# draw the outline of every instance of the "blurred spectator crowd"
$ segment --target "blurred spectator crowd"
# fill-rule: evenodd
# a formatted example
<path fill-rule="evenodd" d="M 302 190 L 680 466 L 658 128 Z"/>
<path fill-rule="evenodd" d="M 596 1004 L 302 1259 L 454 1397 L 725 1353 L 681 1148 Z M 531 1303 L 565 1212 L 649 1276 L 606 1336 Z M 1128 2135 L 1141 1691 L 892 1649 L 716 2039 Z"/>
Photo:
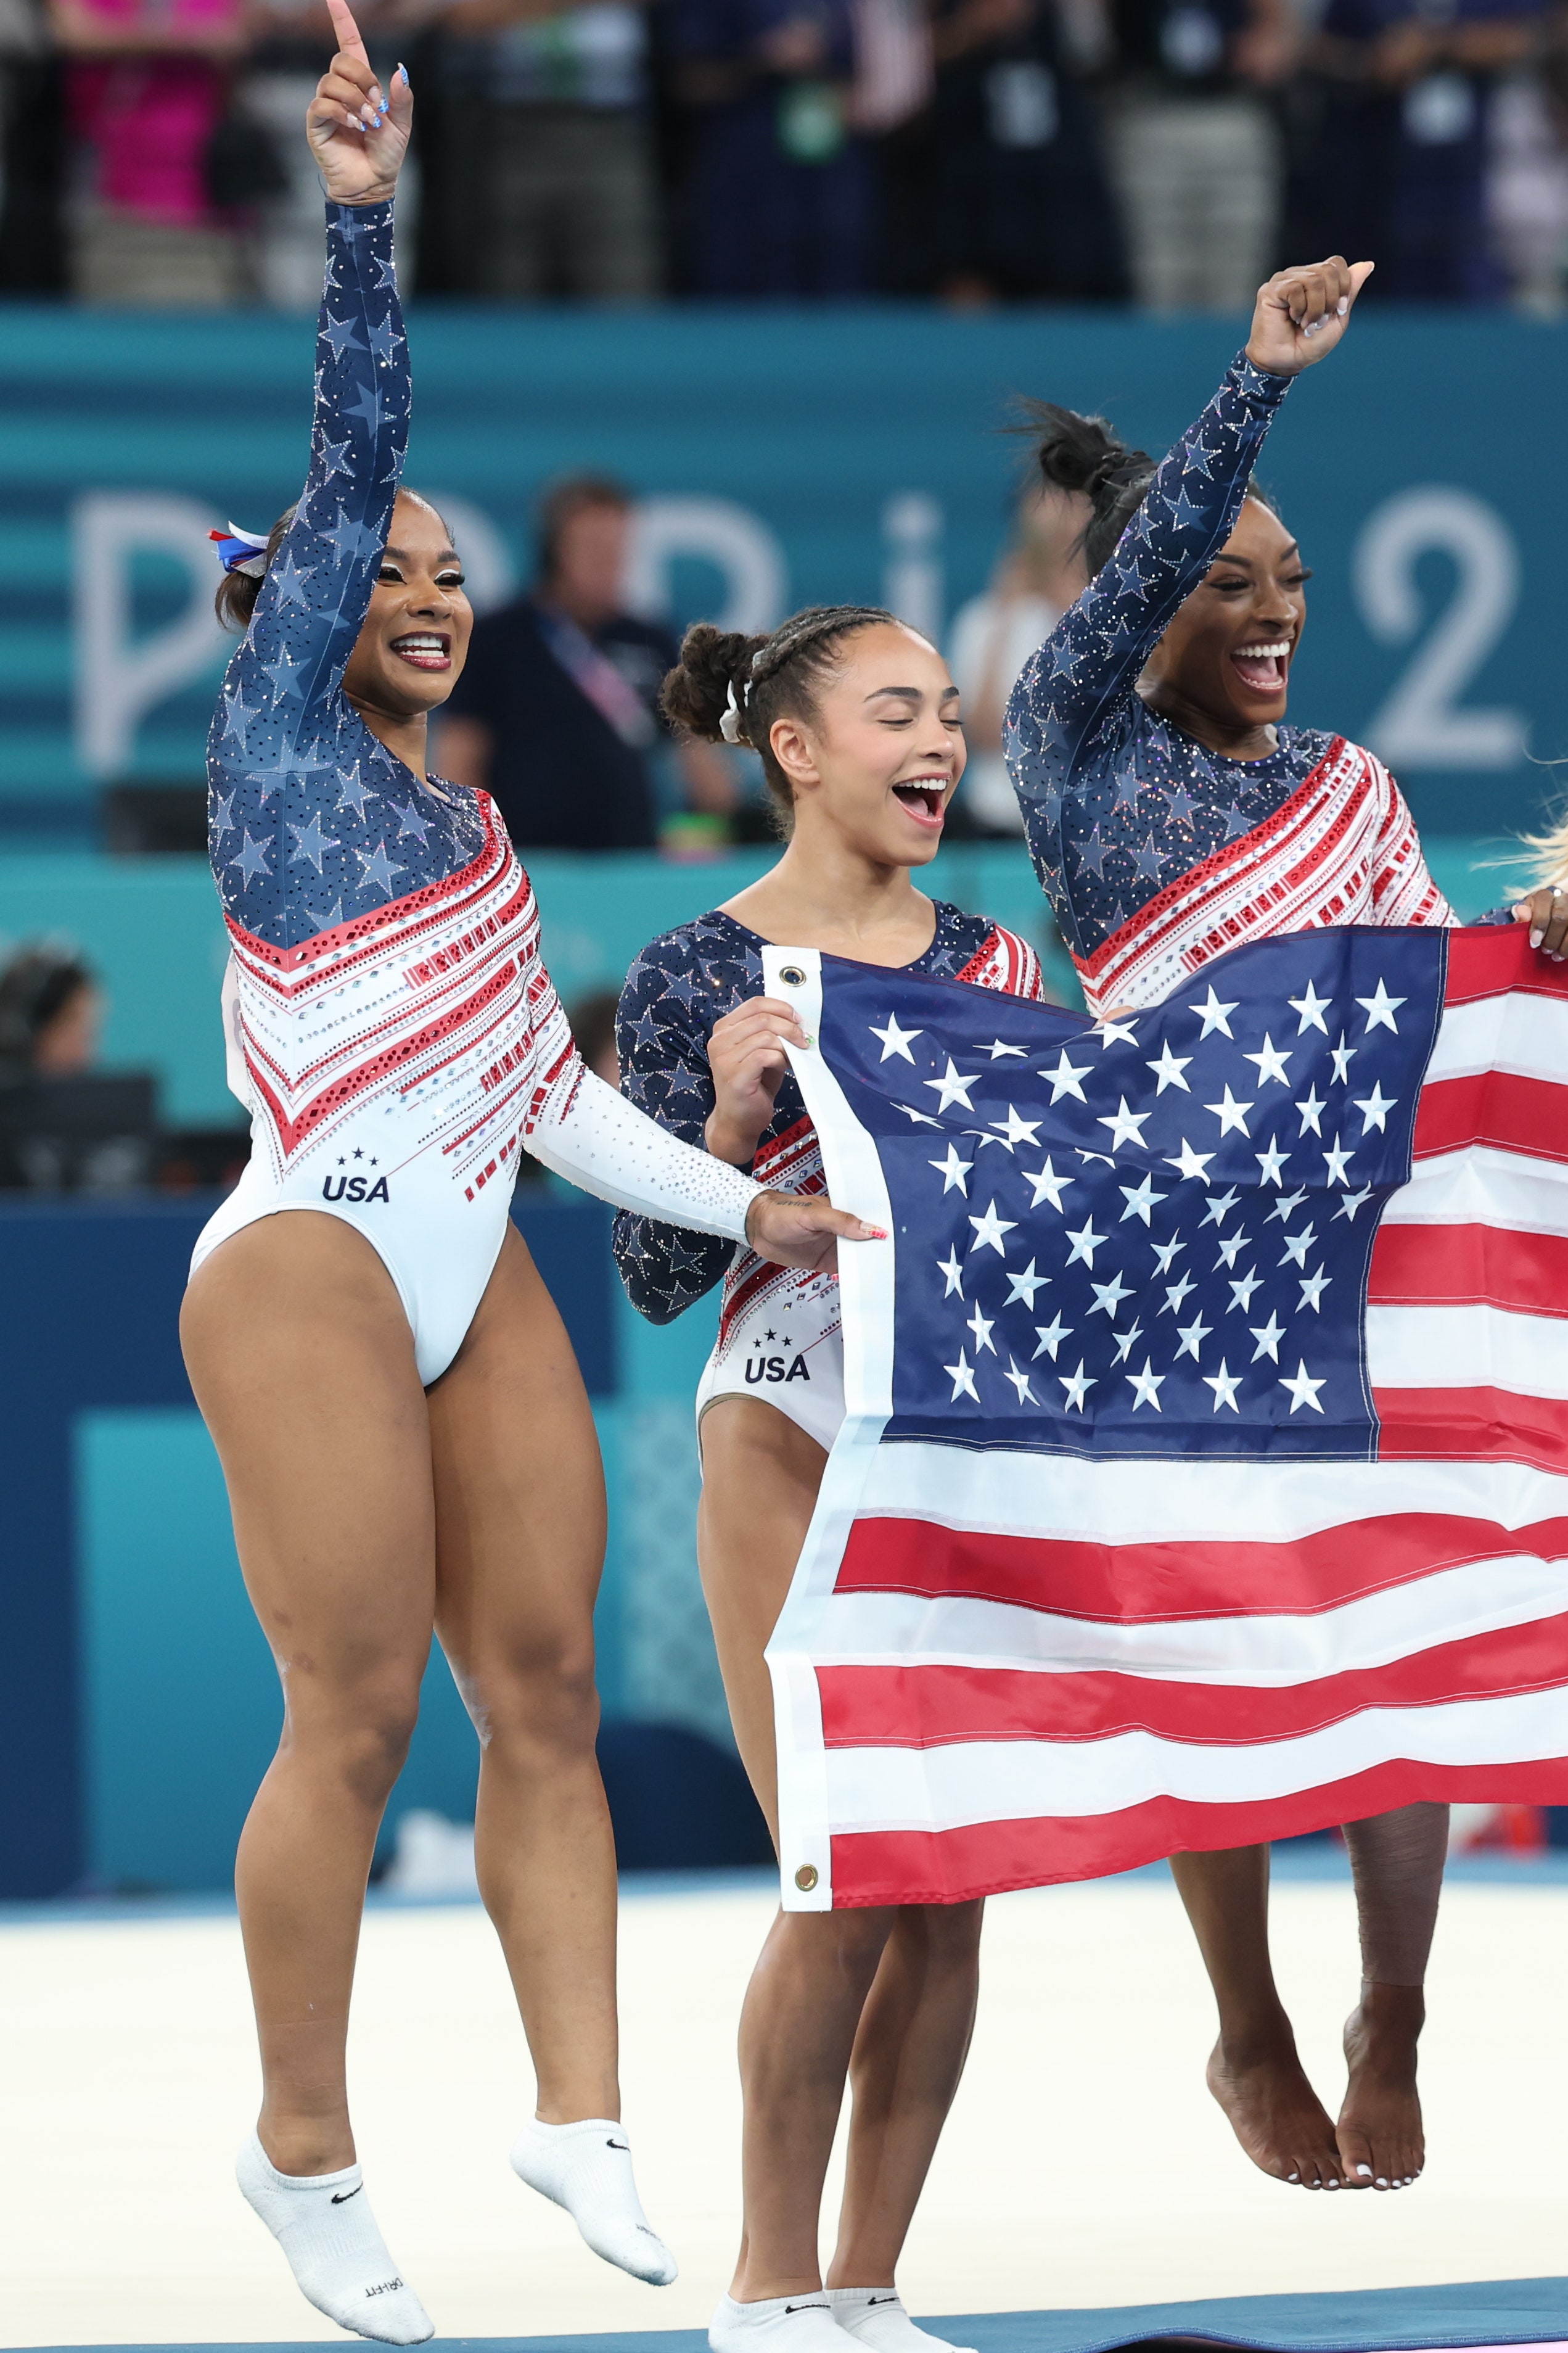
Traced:
<path fill-rule="evenodd" d="M 418 97 L 417 170 L 405 205 L 403 265 L 412 291 L 471 299 L 935 296 L 955 304 L 1048 299 L 1237 309 L 1282 256 L 1375 255 L 1377 298 L 1562 305 L 1568 271 L 1568 5 L 1554 0 L 367 0 L 361 15 L 381 69 L 405 59 Z M 314 305 L 320 266 L 319 198 L 300 119 L 330 47 L 321 0 L 0 0 L 0 291 L 135 303 Z"/>

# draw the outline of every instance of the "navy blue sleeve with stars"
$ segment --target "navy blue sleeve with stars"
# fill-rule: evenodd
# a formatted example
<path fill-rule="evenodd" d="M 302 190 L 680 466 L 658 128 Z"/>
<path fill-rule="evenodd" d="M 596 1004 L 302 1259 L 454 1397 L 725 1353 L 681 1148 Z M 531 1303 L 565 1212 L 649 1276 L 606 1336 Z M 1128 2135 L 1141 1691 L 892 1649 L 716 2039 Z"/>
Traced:
<path fill-rule="evenodd" d="M 1213 401 L 1163 462 L 1110 559 L 1023 670 L 1007 713 L 1007 757 L 1036 868 L 1069 949 L 1086 957 L 1163 887 L 1272 812 L 1321 756 L 1329 738 L 1300 730 L 1279 729 L 1279 749 L 1261 763 L 1226 760 L 1145 709 L 1136 685 L 1153 646 L 1233 531 L 1263 439 L 1291 379 L 1257 370 L 1242 353 L 1229 368 Z"/>
<path fill-rule="evenodd" d="M 208 740 L 209 853 L 226 914 L 270 945 L 291 947 L 448 875 L 475 854 L 482 829 L 471 797 L 434 791 L 380 744 L 342 693 L 342 674 L 368 609 L 405 459 L 411 399 L 410 372 L 393 262 L 393 206 L 327 206 L 327 269 L 319 323 L 311 464 L 292 524 L 263 582 L 250 628 L 230 664 Z"/>

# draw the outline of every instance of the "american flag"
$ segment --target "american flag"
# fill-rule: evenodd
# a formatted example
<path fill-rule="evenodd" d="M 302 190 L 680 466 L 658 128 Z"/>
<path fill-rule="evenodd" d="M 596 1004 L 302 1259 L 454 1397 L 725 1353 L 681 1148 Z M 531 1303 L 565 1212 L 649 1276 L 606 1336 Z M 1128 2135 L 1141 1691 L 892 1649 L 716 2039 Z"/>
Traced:
<path fill-rule="evenodd" d="M 1099 1022 L 953 984 L 781 948 L 764 957 L 768 991 L 796 1003 L 813 1049 L 794 1057 L 835 1198 L 889 1229 L 890 1240 L 840 1250 L 848 1413 L 770 1655 L 776 1701 L 784 1899 L 794 1909 L 937 1900 L 1121 1871 L 1182 1849 L 1223 1848 L 1321 1828 L 1420 1799 L 1568 1802 L 1568 970 L 1544 963 L 1516 927 L 1467 931 L 1326 929 L 1239 948 L 1153 1010 Z"/>

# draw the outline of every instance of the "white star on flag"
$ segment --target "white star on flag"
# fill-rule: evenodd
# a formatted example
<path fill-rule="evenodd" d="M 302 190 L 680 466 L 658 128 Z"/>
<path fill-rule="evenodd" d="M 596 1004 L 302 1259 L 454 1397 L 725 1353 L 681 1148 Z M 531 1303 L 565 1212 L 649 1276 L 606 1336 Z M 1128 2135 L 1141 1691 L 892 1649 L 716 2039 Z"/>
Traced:
<path fill-rule="evenodd" d="M 1123 1363 L 1128 1361 L 1132 1346 L 1142 1335 L 1142 1322 L 1135 1320 L 1131 1327 L 1124 1333 L 1116 1335 L 1115 1362 Z"/>
<path fill-rule="evenodd" d="M 1236 1393 L 1241 1385 L 1241 1377 L 1229 1376 L 1226 1359 L 1222 1358 L 1221 1365 L 1215 1376 L 1199 1376 L 1215 1392 L 1214 1412 L 1217 1412 L 1223 1405 L 1239 1416 L 1239 1409 L 1236 1401 Z"/>
<path fill-rule="evenodd" d="M 881 1029 L 870 1024 L 870 1033 L 883 1042 L 880 1061 L 885 1062 L 891 1057 L 898 1056 L 913 1064 L 914 1059 L 910 1050 L 910 1042 L 925 1033 L 919 1029 L 901 1030 L 895 1014 L 889 1013 L 887 1027 Z"/>
<path fill-rule="evenodd" d="M 1243 1058 L 1258 1064 L 1259 1086 L 1273 1082 L 1285 1085 L 1289 1084 L 1286 1065 L 1292 1057 L 1289 1052 L 1274 1049 L 1270 1035 L 1266 1032 L 1261 1051 L 1244 1053 Z"/>
<path fill-rule="evenodd" d="M 1080 1260 L 1092 1269 L 1095 1250 L 1108 1239 L 1094 1230 L 1091 1220 L 1088 1220 L 1080 1229 L 1066 1229 L 1068 1238 L 1074 1245 L 1065 1264 L 1069 1265 Z"/>
<path fill-rule="evenodd" d="M 1190 1293 L 1196 1286 L 1194 1281 L 1184 1271 L 1175 1283 L 1166 1287 L 1165 1305 L 1159 1311 L 1162 1314 L 1168 1312 L 1173 1314 L 1178 1312 Z"/>
<path fill-rule="evenodd" d="M 1021 1370 L 1015 1360 L 1010 1357 L 1008 1368 L 1003 1377 L 1015 1386 L 1019 1405 L 1038 1403 L 1026 1373 Z"/>
<path fill-rule="evenodd" d="M 1258 1164 L 1262 1181 L 1278 1186 L 1282 1183 L 1283 1167 L 1290 1155 L 1279 1149 L 1277 1137 L 1271 1139 L 1267 1149 L 1255 1155 Z"/>
<path fill-rule="evenodd" d="M 1194 1058 L 1190 1056 L 1175 1057 L 1167 1039 L 1163 1044 L 1160 1057 L 1147 1060 L 1146 1066 L 1158 1079 L 1157 1096 L 1163 1094 L 1169 1086 L 1174 1086 L 1184 1092 L 1190 1092 L 1190 1085 L 1182 1074 Z"/>
<path fill-rule="evenodd" d="M 1050 1278 L 1037 1273 L 1036 1260 L 1032 1257 L 1026 1271 L 1008 1273 L 1009 1289 L 1006 1305 L 1021 1299 L 1032 1312 L 1037 1290 L 1049 1283 Z"/>
<path fill-rule="evenodd" d="M 1304 1271 L 1306 1257 L 1316 1240 L 1315 1229 L 1310 1225 L 1301 1234 L 1286 1238 L 1285 1252 L 1279 1262 L 1280 1266 L 1294 1262 L 1298 1268 Z"/>
<path fill-rule="evenodd" d="M 1195 1364 L 1200 1361 L 1200 1350 L 1203 1340 L 1210 1335 L 1213 1328 L 1204 1323 L 1200 1315 L 1188 1326 L 1176 1326 L 1181 1344 L 1176 1356 L 1190 1355 Z"/>
<path fill-rule="evenodd" d="M 1131 1023 L 1115 1020 L 1108 1015 L 1095 1024 L 1094 1032 L 1099 1037 L 1102 1050 L 1110 1045 L 1123 1042 L 1136 1044 L 1136 1034 Z"/>
<path fill-rule="evenodd" d="M 1004 1234 L 1016 1229 L 1016 1221 L 998 1219 L 994 1198 L 981 1218 L 971 1217 L 969 1221 L 974 1229 L 974 1239 L 970 1247 L 972 1253 L 982 1247 L 990 1247 L 1005 1257 Z"/>
<path fill-rule="evenodd" d="M 992 1121 L 989 1125 L 998 1133 L 994 1136 L 987 1136 L 983 1140 L 1001 1142 L 1011 1153 L 1020 1142 L 1034 1147 L 1037 1144 L 1040 1122 L 1024 1120 L 1015 1106 L 1009 1104 L 1006 1121 Z"/>
<path fill-rule="evenodd" d="M 1251 1102 L 1238 1103 L 1234 1097 L 1228 1082 L 1225 1088 L 1223 1103 L 1206 1104 L 1203 1107 L 1220 1118 L 1220 1137 L 1236 1129 L 1247 1137 L 1250 1132 L 1246 1125 L 1246 1114 L 1255 1106 Z"/>
<path fill-rule="evenodd" d="M 1353 1223 L 1360 1208 L 1371 1198 L 1373 1187 L 1368 1186 L 1354 1194 L 1347 1194 L 1336 1213 L 1336 1220 L 1342 1217 Z"/>
<path fill-rule="evenodd" d="M 1321 1137 L 1321 1116 L 1327 1104 L 1326 1099 L 1319 1098 L 1314 1085 L 1306 1098 L 1294 1103 L 1294 1107 L 1300 1116 L 1301 1123 L 1300 1134 L 1304 1136 L 1309 1131 Z"/>
<path fill-rule="evenodd" d="M 1232 1282 L 1230 1285 L 1233 1295 L 1232 1307 L 1226 1312 L 1249 1312 L 1253 1293 L 1263 1285 L 1255 1270 L 1249 1270 L 1247 1275 Z"/>
<path fill-rule="evenodd" d="M 1342 1148 L 1337 1137 L 1334 1145 L 1324 1147 L 1323 1155 L 1327 1167 L 1326 1181 L 1331 1185 L 1342 1185 L 1347 1182 L 1347 1168 L 1352 1155 L 1352 1148 Z"/>
<path fill-rule="evenodd" d="M 939 1093 L 939 1110 L 945 1112 L 954 1101 L 961 1102 L 964 1110 L 973 1112 L 973 1108 L 967 1091 L 975 1083 L 977 1074 L 961 1075 L 957 1071 L 950 1055 L 945 1073 L 940 1078 L 921 1082 Z"/>
<path fill-rule="evenodd" d="M 1220 1197 L 1207 1197 L 1207 1213 L 1202 1223 L 1205 1225 L 1210 1222 L 1221 1227 L 1226 1217 L 1239 1200 L 1240 1195 L 1232 1187 Z"/>
<path fill-rule="evenodd" d="M 1249 1238 L 1244 1229 L 1238 1229 L 1234 1235 L 1220 1240 L 1218 1246 L 1218 1255 L 1215 1262 L 1216 1271 L 1221 1265 L 1234 1268 L 1240 1250 L 1247 1245 Z"/>
<path fill-rule="evenodd" d="M 1152 1115 L 1151 1111 L 1139 1115 L 1131 1113 L 1124 1094 L 1119 1100 L 1118 1112 L 1112 1116 L 1100 1116 L 1097 1123 L 1112 1131 L 1111 1138 L 1113 1148 L 1118 1149 L 1129 1142 L 1140 1148 L 1144 1148 L 1141 1129 Z"/>
<path fill-rule="evenodd" d="M 998 1039 L 993 1040 L 989 1049 L 990 1058 L 994 1060 L 1005 1057 L 1026 1059 L 1026 1050 Z M 911 1037 L 923 1033 L 910 1032 Z"/>
<path fill-rule="evenodd" d="M 1300 1304 L 1302 1308 L 1310 1307 L 1316 1313 L 1321 1314 L 1321 1294 L 1330 1285 L 1331 1279 L 1320 1270 L 1303 1278 L 1300 1285 L 1301 1294 Z"/>
<path fill-rule="evenodd" d="M 928 1164 L 944 1176 L 943 1197 L 955 1187 L 967 1198 L 966 1177 L 973 1166 L 973 1161 L 963 1160 L 958 1154 L 955 1145 L 950 1142 L 945 1161 L 931 1161 Z"/>
<path fill-rule="evenodd" d="M 1163 1245 L 1153 1246 L 1152 1252 L 1156 1267 L 1162 1275 L 1168 1274 L 1174 1256 L 1187 1246 L 1179 1239 L 1173 1239 Z"/>
<path fill-rule="evenodd" d="M 1065 1409 L 1076 1409 L 1082 1413 L 1088 1390 L 1098 1384 L 1094 1377 L 1086 1377 L 1084 1360 L 1080 1358 L 1080 1363 L 1075 1373 L 1068 1377 L 1057 1376 L 1066 1392 Z"/>
<path fill-rule="evenodd" d="M 1339 1046 L 1330 1049 L 1330 1058 L 1334 1064 L 1333 1083 L 1348 1084 L 1348 1064 L 1350 1060 L 1353 1059 L 1359 1050 L 1346 1044 L 1344 1033 L 1342 1029 Z"/>
<path fill-rule="evenodd" d="M 1153 1192 L 1152 1176 L 1146 1175 L 1138 1187 L 1121 1187 L 1126 1204 L 1121 1216 L 1122 1222 L 1136 1216 L 1148 1227 L 1152 1221 L 1152 1208 L 1169 1198 L 1166 1194 Z"/>
<path fill-rule="evenodd" d="M 973 1335 L 978 1357 L 979 1354 L 985 1351 L 995 1353 L 994 1346 L 990 1335 L 994 1328 L 994 1319 L 985 1318 L 977 1303 L 968 1322 L 968 1327 Z"/>
<path fill-rule="evenodd" d="M 1141 1405 L 1148 1404 L 1157 1411 L 1161 1410 L 1158 1391 L 1166 1377 L 1153 1375 L 1152 1368 L 1152 1360 L 1147 1357 L 1142 1372 L 1125 1376 L 1134 1389 L 1133 1411 Z"/>
<path fill-rule="evenodd" d="M 1312 982 L 1309 979 L 1303 997 L 1286 1000 L 1300 1016 L 1298 1036 L 1304 1035 L 1309 1027 L 1316 1028 L 1327 1038 L 1327 1028 L 1321 1017 L 1332 1001 L 1331 997 L 1317 997 Z"/>
<path fill-rule="evenodd" d="M 1058 1314 L 1053 1318 L 1051 1324 L 1046 1327 L 1035 1327 L 1038 1345 L 1034 1354 L 1037 1359 L 1043 1354 L 1048 1354 L 1054 1364 L 1062 1340 L 1070 1335 L 1074 1327 L 1065 1324 Z"/>
<path fill-rule="evenodd" d="M 1092 1067 L 1089 1065 L 1076 1066 L 1070 1063 L 1067 1051 L 1064 1047 L 1060 1051 L 1058 1062 L 1056 1071 L 1043 1071 L 1038 1074 L 1052 1083 L 1052 1103 L 1056 1103 L 1063 1093 L 1069 1093 L 1080 1102 L 1087 1102 L 1080 1082 Z"/>
<path fill-rule="evenodd" d="M 1373 997 L 1359 997 L 1355 1000 L 1367 1012 L 1365 1035 L 1380 1025 L 1397 1036 L 1397 1025 L 1394 1018 L 1395 1010 L 1408 1000 L 1403 997 L 1390 997 L 1384 981 L 1380 979 Z"/>
<path fill-rule="evenodd" d="M 1204 1025 L 1199 1042 L 1207 1038 L 1217 1028 L 1228 1039 L 1234 1037 L 1227 1017 L 1238 1008 L 1239 1000 L 1225 1003 L 1218 1000 L 1212 984 L 1208 987 L 1206 1001 L 1203 1004 L 1189 1006 L 1188 1010 L 1202 1017 Z"/>
<path fill-rule="evenodd" d="M 964 1352 L 961 1349 L 957 1364 L 943 1366 L 942 1369 L 952 1380 L 953 1386 L 951 1402 L 955 1402 L 961 1395 L 966 1395 L 978 1404 L 978 1393 L 974 1384 L 973 1368 L 967 1363 Z"/>
<path fill-rule="evenodd" d="M 1113 1324 L 1121 1304 L 1133 1294 L 1132 1286 L 1123 1284 L 1121 1271 L 1117 1270 L 1109 1284 L 1090 1283 L 1094 1302 L 1089 1314 L 1103 1312 Z"/>
<path fill-rule="evenodd" d="M 1363 1113 L 1363 1138 L 1374 1127 L 1381 1133 L 1384 1131 L 1387 1114 L 1397 1103 L 1397 1097 L 1384 1097 L 1379 1081 L 1369 1098 L 1352 1100 L 1355 1107 Z"/>
<path fill-rule="evenodd" d="M 1296 1377 L 1281 1378 L 1280 1384 L 1292 1397 L 1291 1411 L 1293 1416 L 1304 1404 L 1321 1414 L 1323 1410 L 1317 1393 L 1326 1383 L 1326 1377 L 1314 1379 L 1308 1375 L 1303 1360 L 1300 1360 Z"/>
<path fill-rule="evenodd" d="M 1061 1194 L 1064 1189 L 1077 1181 L 1074 1177 L 1056 1175 L 1051 1158 L 1047 1156 L 1042 1168 L 1036 1172 L 1021 1172 L 1035 1187 L 1031 1207 L 1038 1208 L 1043 1200 L 1049 1197 L 1051 1208 L 1058 1212 L 1062 1210 Z"/>
<path fill-rule="evenodd" d="M 1287 1328 L 1271 1314 L 1268 1324 L 1262 1327 L 1248 1327 L 1257 1345 L 1252 1361 L 1256 1362 L 1266 1354 L 1278 1364 L 1278 1345 Z"/>
<path fill-rule="evenodd" d="M 950 1246 L 950 1254 L 948 1260 L 937 1261 L 938 1270 L 945 1278 L 943 1299 L 954 1295 L 963 1298 L 961 1263 L 957 1259 L 955 1246 Z"/>

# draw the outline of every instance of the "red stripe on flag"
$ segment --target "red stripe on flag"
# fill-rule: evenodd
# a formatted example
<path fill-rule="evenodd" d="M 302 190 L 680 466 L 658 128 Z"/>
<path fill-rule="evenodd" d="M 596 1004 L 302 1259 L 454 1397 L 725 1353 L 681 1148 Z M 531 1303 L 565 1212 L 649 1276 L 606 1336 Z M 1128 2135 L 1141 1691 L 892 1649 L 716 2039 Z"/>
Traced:
<path fill-rule="evenodd" d="M 1480 1145 L 1551 1161 L 1568 1161 L 1568 1134 L 1565 1130 L 1563 1088 L 1555 1082 L 1493 1071 L 1485 1073 L 1431 1082 L 1421 1090 L 1415 1126 L 1414 1155 L 1418 1159 Z"/>
<path fill-rule="evenodd" d="M 1527 924 L 1470 927 L 1450 931 L 1445 1002 L 1451 1007 L 1516 990 L 1531 994 L 1559 997 L 1568 995 L 1568 969 L 1552 965 L 1529 946 Z"/>
<path fill-rule="evenodd" d="M 1111 1875 L 1159 1861 L 1173 1852 L 1231 1849 L 1329 1828 L 1419 1801 L 1568 1804 L 1568 1758 L 1496 1766 L 1442 1767 L 1401 1760 L 1294 1795 L 1239 1803 L 1200 1802 L 1166 1797 L 1100 1815 L 1005 1820 L 937 1831 L 900 1831 L 835 1833 L 831 1840 L 834 1907 L 966 1901 L 1012 1889 Z"/>
<path fill-rule="evenodd" d="M 1370 1265 L 1369 1304 L 1485 1304 L 1540 1315 L 1568 1316 L 1568 1237 L 1511 1230 L 1485 1225 L 1426 1226 L 1384 1223 L 1376 1236 Z"/>
<path fill-rule="evenodd" d="M 1489 1387 L 1444 1389 L 1376 1388 L 1373 1402 L 1379 1420 L 1378 1455 L 1380 1460 L 1440 1460 L 1510 1461 L 1558 1474 L 1568 1469 L 1568 1401 L 1534 1398 Z"/>
<path fill-rule="evenodd" d="M 1110 1672 L 1034 1672 L 944 1663 L 822 1666 L 817 1671 L 826 1746 L 830 1748 L 886 1747 L 918 1748 L 1005 1740 L 1087 1743 L 1134 1731 L 1195 1746 L 1244 1746 L 1300 1737 L 1343 1722 L 1367 1707 L 1416 1707 L 1545 1690 L 1568 1684 L 1568 1612 L 1445 1644 L 1385 1664 L 1282 1687 L 1191 1683 Z"/>
<path fill-rule="evenodd" d="M 1489 1521 L 1436 1514 L 1405 1514 L 1356 1521 L 1276 1543 L 1146 1540 L 1121 1544 L 956 1530 L 918 1518 L 862 1518 L 850 1532 L 834 1589 L 983 1599 L 1079 1619 L 1126 1624 L 1321 1611 L 1448 1567 L 1522 1554 L 1551 1558 L 1568 1554 L 1568 1517 L 1510 1530 Z M 1399 1392 L 1391 1397 L 1431 1398 L 1452 1415 L 1474 1391 Z M 1507 1428 L 1527 1423 L 1534 1401 L 1506 1398 Z M 1441 1450 L 1423 1444 L 1394 1450 L 1426 1455 Z M 1568 1406 L 1552 1408 L 1568 1433 Z M 1561 1452 L 1547 1467 L 1562 1469 L 1568 1457 Z"/>

